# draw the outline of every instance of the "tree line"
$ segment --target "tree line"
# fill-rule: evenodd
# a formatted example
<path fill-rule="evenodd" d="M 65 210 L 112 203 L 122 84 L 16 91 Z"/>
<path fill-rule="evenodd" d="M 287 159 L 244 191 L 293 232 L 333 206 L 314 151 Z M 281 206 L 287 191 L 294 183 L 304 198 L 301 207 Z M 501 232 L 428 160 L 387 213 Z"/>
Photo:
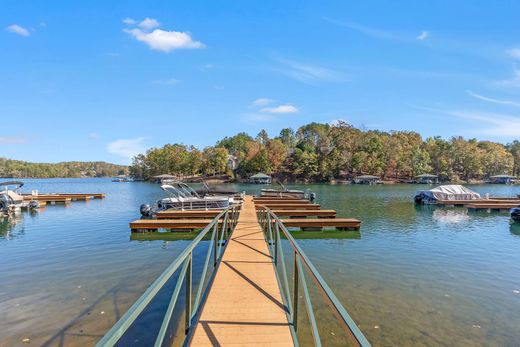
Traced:
<path fill-rule="evenodd" d="M 277 137 L 270 137 L 264 129 L 255 138 L 243 132 L 230 137 L 225 137 L 214 145 L 201 150 L 195 147 L 182 144 L 168 144 L 160 148 L 151 148 L 146 153 L 135 156 L 129 169 L 132 176 L 145 179 L 164 173 L 182 176 L 228 174 L 232 174 L 237 178 L 245 178 L 258 172 L 262 172 L 275 175 L 280 179 L 291 181 L 329 181 L 336 178 L 349 178 L 362 174 L 370 174 L 380 176 L 386 179 L 410 179 L 419 174 L 426 173 L 436 174 L 443 180 L 463 180 L 482 179 L 499 174 L 520 175 L 520 141 L 515 141 L 506 145 L 500 143 L 455 137 L 448 139 L 437 137 L 422 138 L 420 134 L 410 131 L 393 131 L 361 130 L 342 121 L 335 124 L 312 123 L 302 126 L 295 131 L 290 128 L 282 129 Z"/>
<path fill-rule="evenodd" d="M 53 178 L 64 177 L 68 178 L 91 177 L 109 177 L 128 173 L 128 167 L 104 162 L 72 162 L 50 163 L 33 163 L 24 161 L 0 158 L 0 177 L 19 178 L 27 177 L 38 178 Z"/>

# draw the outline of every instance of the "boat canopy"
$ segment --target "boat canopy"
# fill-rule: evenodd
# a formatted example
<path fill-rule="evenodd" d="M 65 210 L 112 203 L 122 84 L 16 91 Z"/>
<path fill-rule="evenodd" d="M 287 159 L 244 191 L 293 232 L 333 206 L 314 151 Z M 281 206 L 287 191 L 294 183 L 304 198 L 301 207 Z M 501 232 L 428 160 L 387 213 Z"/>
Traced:
<path fill-rule="evenodd" d="M 428 190 L 420 191 L 419 193 L 430 198 L 438 200 L 473 200 L 481 198 L 479 194 L 461 185 L 442 185 L 435 188 Z"/>
<path fill-rule="evenodd" d="M 5 186 L 18 186 L 14 189 L 18 189 L 21 188 L 24 184 L 23 182 L 19 181 L 5 181 L 7 182 L 2 182 L 0 183 L 0 187 Z"/>
<path fill-rule="evenodd" d="M 432 174 L 423 174 L 415 176 L 415 178 L 436 178 L 439 176 Z"/>

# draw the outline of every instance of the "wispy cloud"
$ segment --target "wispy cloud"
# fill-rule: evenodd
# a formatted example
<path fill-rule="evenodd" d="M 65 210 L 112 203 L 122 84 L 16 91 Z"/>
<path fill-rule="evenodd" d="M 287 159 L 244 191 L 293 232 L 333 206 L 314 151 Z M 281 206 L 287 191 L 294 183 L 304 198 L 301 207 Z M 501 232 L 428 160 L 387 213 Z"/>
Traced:
<path fill-rule="evenodd" d="M 145 137 L 138 137 L 140 138 L 128 139 L 119 139 L 107 144 L 107 151 L 112 154 L 113 154 L 129 159 L 133 158 L 136 154 L 142 153 L 146 150 L 145 143 L 144 145 Z"/>
<path fill-rule="evenodd" d="M 179 80 L 175 78 L 169 78 L 171 79 L 159 80 L 154 80 L 153 82 L 154 84 L 171 85 L 175 85 L 181 82 Z"/>
<path fill-rule="evenodd" d="M 205 64 L 198 67 L 198 68 L 200 71 L 204 71 L 209 70 L 214 68 L 216 66 L 213 64 L 208 64 L 210 63 L 206 64 Z"/>
<path fill-rule="evenodd" d="M 278 105 L 280 106 L 264 108 L 259 111 L 266 113 L 279 114 L 287 114 L 300 112 L 298 108 L 292 105 Z"/>
<path fill-rule="evenodd" d="M 515 68 L 513 71 L 513 75 L 511 79 L 498 81 L 495 84 L 499 86 L 516 88 L 520 87 L 520 69 Z"/>
<path fill-rule="evenodd" d="M 402 38 L 401 36 L 389 31 L 369 27 L 352 22 L 348 22 L 335 19 L 328 17 L 323 17 L 324 20 L 333 24 L 351 29 L 358 32 L 370 37 L 382 39 L 401 40 Z"/>
<path fill-rule="evenodd" d="M 122 22 L 127 25 L 134 25 L 138 22 L 137 21 L 131 18 L 128 18 L 128 17 L 124 19 L 123 18 Z"/>
<path fill-rule="evenodd" d="M 15 24 L 14 24 L 7 27 L 6 28 L 7 31 L 22 36 L 26 37 L 30 36 L 30 31 L 27 29 L 19 25 Z"/>
<path fill-rule="evenodd" d="M 179 49 L 196 49 L 206 47 L 203 43 L 193 40 L 190 33 L 177 31 L 170 31 L 159 29 L 151 30 L 158 27 L 160 23 L 156 19 L 147 18 L 137 24 L 138 27 L 130 29 L 123 29 L 123 31 L 129 34 L 137 40 L 144 43 L 149 46 L 150 49 L 165 52 L 170 52 Z M 124 24 L 133 23 L 134 26 L 137 22 L 133 20 L 129 21 L 127 20 Z"/>
<path fill-rule="evenodd" d="M 267 98 L 259 98 L 255 100 L 252 103 L 253 106 L 266 106 L 273 103 L 275 100 Z"/>
<path fill-rule="evenodd" d="M 323 17 L 324 20 L 330 23 L 343 27 L 347 28 L 372 38 L 388 40 L 399 41 L 403 41 L 413 42 L 414 35 L 410 33 L 404 33 L 380 29 L 363 25 L 353 22 L 340 20 L 328 17 Z M 427 40 L 430 36 L 430 32 L 424 30 L 414 37 L 416 40 L 423 41 Z"/>
<path fill-rule="evenodd" d="M 346 79 L 341 72 L 336 71 L 316 65 L 294 61 L 295 60 L 281 59 L 276 60 L 283 66 L 274 68 L 273 70 L 281 73 L 291 78 L 304 83 L 311 84 L 321 81 L 342 81 Z"/>
<path fill-rule="evenodd" d="M 247 122 L 265 122 L 273 120 L 277 118 L 275 116 L 271 114 L 252 113 L 248 113 L 244 115 L 243 119 Z"/>
<path fill-rule="evenodd" d="M 429 32 L 427 31 L 423 31 L 415 38 L 420 41 L 424 41 L 429 38 Z"/>
<path fill-rule="evenodd" d="M 440 115 L 455 117 L 460 119 L 471 120 L 466 128 L 466 133 L 470 136 L 475 136 L 475 134 L 497 137 L 497 138 L 504 137 L 513 138 L 520 137 L 520 117 L 506 114 L 489 112 L 485 112 L 477 110 L 450 110 L 419 106 L 411 104 L 405 103 L 409 107 L 418 110 L 436 113 Z"/>
<path fill-rule="evenodd" d="M 471 96 L 477 99 L 493 103 L 513 106 L 520 107 L 520 103 L 508 100 L 502 100 L 489 97 L 478 94 L 470 90 L 467 90 L 466 93 Z"/>
<path fill-rule="evenodd" d="M 24 136 L 0 136 L 0 144 L 4 145 L 23 144 L 27 142 L 27 138 Z"/>
<path fill-rule="evenodd" d="M 516 137 L 520 137 L 520 117 L 495 113 L 482 112 L 478 111 L 452 111 L 448 113 L 454 116 L 465 119 L 480 122 L 482 127 L 474 129 L 475 132 L 490 136 Z M 475 122 L 471 123 L 475 125 Z"/>
<path fill-rule="evenodd" d="M 510 56 L 516 59 L 519 59 L 520 61 L 520 48 L 513 48 L 509 50 L 506 53 Z"/>

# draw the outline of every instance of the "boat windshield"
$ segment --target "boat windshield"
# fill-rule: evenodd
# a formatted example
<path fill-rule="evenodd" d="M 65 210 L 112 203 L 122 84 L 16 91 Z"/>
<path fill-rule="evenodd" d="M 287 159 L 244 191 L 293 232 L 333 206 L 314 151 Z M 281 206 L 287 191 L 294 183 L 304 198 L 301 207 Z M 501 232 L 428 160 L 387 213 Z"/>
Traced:
<path fill-rule="evenodd" d="M 23 182 L 17 181 L 7 181 L 5 182 L 1 182 L 0 185 L 0 190 L 9 190 L 10 187 L 13 187 L 12 190 L 17 190 L 21 188 L 24 184 Z"/>
<path fill-rule="evenodd" d="M 165 184 L 166 185 L 161 185 L 161 189 L 163 189 L 169 196 L 173 198 L 186 197 L 185 193 L 181 191 L 175 187 L 171 185 Z"/>

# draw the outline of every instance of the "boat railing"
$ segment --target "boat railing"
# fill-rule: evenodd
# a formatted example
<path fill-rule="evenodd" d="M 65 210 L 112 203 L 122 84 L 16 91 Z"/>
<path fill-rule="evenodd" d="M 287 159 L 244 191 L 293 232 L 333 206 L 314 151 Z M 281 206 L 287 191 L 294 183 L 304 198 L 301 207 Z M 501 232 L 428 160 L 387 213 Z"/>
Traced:
<path fill-rule="evenodd" d="M 199 313 L 204 296 L 216 272 L 217 265 L 221 260 L 227 242 L 237 223 L 240 206 L 231 206 L 217 215 L 164 271 L 129 309 L 103 337 L 95 346 L 113 346 L 117 344 L 134 322 L 141 314 L 164 286 L 174 275 L 179 274 L 161 325 L 156 337 L 154 346 L 162 346 L 177 304 L 183 283 L 185 283 L 185 334 L 189 333 L 195 316 Z M 196 248 L 208 234 L 210 238 L 210 243 L 207 251 L 196 294 L 193 284 L 193 252 Z M 194 301 L 192 298 L 195 293 Z"/>
<path fill-rule="evenodd" d="M 324 300 L 336 317 L 338 322 L 344 329 L 352 344 L 358 346 L 371 346 L 369 342 L 337 298 L 318 271 L 279 218 L 267 207 L 261 205 L 257 212 L 259 221 L 271 255 L 276 275 L 284 304 L 287 308 L 293 338 L 297 341 L 299 305 L 299 298 L 302 296 L 315 346 L 321 346 L 321 340 L 305 274 L 310 276 L 322 295 Z M 288 241 L 293 257 L 294 270 L 292 288 L 289 286 L 289 282 L 282 244 L 282 237 Z M 301 286 L 303 293 L 299 294 Z"/>

